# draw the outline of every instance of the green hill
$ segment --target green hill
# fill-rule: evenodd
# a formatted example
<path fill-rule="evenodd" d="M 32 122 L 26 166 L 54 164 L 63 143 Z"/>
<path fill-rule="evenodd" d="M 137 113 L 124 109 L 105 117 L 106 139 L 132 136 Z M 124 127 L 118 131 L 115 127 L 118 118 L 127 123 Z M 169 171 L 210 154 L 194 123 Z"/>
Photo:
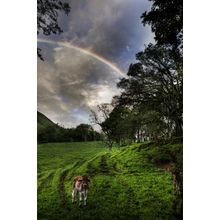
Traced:
<path fill-rule="evenodd" d="M 58 125 L 53 122 L 43 114 L 41 112 L 37 111 L 37 121 L 38 131 L 39 131 L 48 127 L 57 127 Z"/>
<path fill-rule="evenodd" d="M 64 129 L 53 122 L 43 114 L 39 112 L 37 112 L 37 132 L 38 142 L 40 143 L 47 142 L 51 142 L 56 141 L 57 135 L 58 134 Z"/>

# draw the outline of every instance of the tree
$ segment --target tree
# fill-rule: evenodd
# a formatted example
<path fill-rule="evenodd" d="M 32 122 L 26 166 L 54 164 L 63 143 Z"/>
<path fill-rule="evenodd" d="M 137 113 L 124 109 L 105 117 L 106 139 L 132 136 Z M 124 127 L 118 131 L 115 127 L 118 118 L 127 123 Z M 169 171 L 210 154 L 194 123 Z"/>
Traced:
<path fill-rule="evenodd" d="M 155 39 L 158 45 L 169 45 L 176 49 L 179 47 L 182 47 L 183 33 L 183 0 L 149 0 L 153 2 L 151 9 L 152 10 L 148 12 L 146 11 L 141 15 L 142 21 L 142 22 L 145 26 L 147 24 L 151 25 L 152 32 L 156 33 L 155 34 Z"/>
<path fill-rule="evenodd" d="M 101 124 L 102 128 L 102 130 L 107 132 L 107 131 L 111 134 L 111 138 L 116 142 L 121 145 L 126 143 L 127 140 L 130 143 L 134 138 L 135 132 L 133 128 L 133 119 L 131 110 L 128 108 L 118 105 L 117 107 L 116 105 L 109 115 L 109 117 Z"/>
<path fill-rule="evenodd" d="M 113 143 L 113 138 L 112 129 L 108 129 L 103 122 L 107 120 L 109 117 L 110 112 L 112 111 L 113 107 L 112 105 L 107 103 L 104 103 L 97 106 L 97 111 L 91 110 L 90 119 L 91 122 L 96 125 L 100 126 L 103 132 L 105 137 L 104 140 L 110 150 L 112 149 Z"/>
<path fill-rule="evenodd" d="M 163 119 L 163 116 L 162 116 L 157 112 L 153 110 L 149 110 L 144 106 L 140 106 L 133 109 L 133 113 L 135 117 L 134 122 L 135 120 L 136 128 L 137 142 L 141 142 L 145 140 L 149 140 L 157 143 L 162 141 L 163 140 L 167 139 L 167 133 L 166 124 Z"/>
<path fill-rule="evenodd" d="M 82 141 L 86 141 L 93 140 L 93 137 L 92 136 L 94 131 L 91 125 L 85 124 L 82 124 L 78 125 L 75 129 L 75 136 L 77 140 Z"/>
<path fill-rule="evenodd" d="M 62 30 L 58 24 L 58 20 L 59 12 L 64 12 L 67 16 L 70 11 L 70 7 L 69 4 L 60 0 L 37 0 L 37 34 L 42 34 L 47 35 L 54 34 L 58 34 L 62 33 Z M 43 58 L 41 54 L 41 49 L 37 47 L 37 54 L 40 59 L 43 60 Z"/>
<path fill-rule="evenodd" d="M 163 115 L 164 115 L 164 119 L 167 125 L 167 130 L 170 131 L 174 128 L 175 132 L 174 136 L 182 136 L 182 115 L 183 111 L 182 106 L 183 97 L 182 90 L 182 80 L 183 76 L 182 65 L 182 60 L 183 52 L 182 54 L 183 40 L 183 0 L 151 0 L 153 4 L 150 12 L 144 12 L 141 17 L 144 25 L 148 24 L 151 25 L 152 30 L 155 34 L 155 40 L 157 45 L 164 47 L 168 52 L 171 48 L 172 51 L 168 53 L 166 65 L 163 65 L 167 73 L 168 77 L 171 81 L 169 83 L 165 82 L 162 87 L 161 100 L 162 106 L 158 101 L 159 93 L 155 95 L 157 100 L 155 104 L 157 103 L 159 108 L 154 108 Z M 182 199 L 182 167 L 176 166 L 178 167 L 173 174 L 176 178 L 179 191 L 174 202 L 175 215 L 177 219 L 182 219 L 182 210 L 183 206 Z M 183 162 L 181 157 L 173 160 L 176 165 Z M 182 156 L 182 152 L 178 155 Z"/>
<path fill-rule="evenodd" d="M 138 53 L 136 57 L 139 62 L 130 65 L 128 73 L 129 78 L 124 78 L 118 83 L 118 87 L 123 90 L 119 99 L 122 105 L 139 106 L 144 106 L 149 111 L 154 111 L 159 113 L 161 118 L 167 123 L 167 128 L 170 127 L 174 129 L 174 136 L 182 136 L 182 58 L 170 49 L 164 46 L 154 45 L 150 44 L 143 52 Z"/>

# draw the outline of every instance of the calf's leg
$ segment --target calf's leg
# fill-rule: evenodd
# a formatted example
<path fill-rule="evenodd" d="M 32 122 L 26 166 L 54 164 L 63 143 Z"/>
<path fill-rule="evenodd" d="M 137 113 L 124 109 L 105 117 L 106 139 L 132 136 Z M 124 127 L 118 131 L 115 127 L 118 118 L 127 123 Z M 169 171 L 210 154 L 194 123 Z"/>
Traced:
<path fill-rule="evenodd" d="M 72 192 L 72 203 L 76 201 L 77 191 L 75 188 Z"/>
<path fill-rule="evenodd" d="M 87 189 L 84 193 L 84 205 L 88 204 L 87 203 Z"/>
<path fill-rule="evenodd" d="M 79 205 L 81 205 L 82 197 L 83 197 L 82 192 L 79 192 Z"/>

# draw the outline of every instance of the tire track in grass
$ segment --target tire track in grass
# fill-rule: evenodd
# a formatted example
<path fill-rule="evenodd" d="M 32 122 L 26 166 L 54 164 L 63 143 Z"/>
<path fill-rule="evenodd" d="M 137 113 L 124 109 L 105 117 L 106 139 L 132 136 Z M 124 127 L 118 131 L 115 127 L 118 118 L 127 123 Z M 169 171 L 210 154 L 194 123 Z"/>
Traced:
<path fill-rule="evenodd" d="M 99 164 L 101 173 L 106 174 L 106 175 L 109 174 L 109 168 L 107 162 L 108 155 L 106 154 L 101 156 Z"/>
<path fill-rule="evenodd" d="M 59 181 L 58 188 L 59 193 L 62 207 L 66 208 L 67 206 L 67 202 L 65 193 L 65 189 L 64 184 L 67 174 L 69 171 L 69 169 L 64 170 L 62 173 L 61 173 Z"/>
<path fill-rule="evenodd" d="M 61 206 L 69 210 L 68 203 L 68 195 L 66 193 L 65 186 L 65 182 L 70 182 L 72 179 L 74 171 L 74 168 L 76 168 L 76 171 L 83 163 L 84 165 L 85 160 L 81 160 L 74 163 L 73 165 L 69 166 L 61 172 L 59 179 L 58 189 L 61 202 Z"/>
<path fill-rule="evenodd" d="M 81 161 L 77 161 L 69 170 L 69 171 L 66 176 L 64 181 L 63 182 L 63 186 L 66 193 L 67 191 L 66 200 L 68 201 L 67 203 L 69 207 L 68 209 L 71 209 L 72 205 L 71 199 L 72 195 L 72 190 L 73 178 L 78 175 L 88 175 L 86 168 L 87 166 L 87 160 L 79 160 Z"/>
<path fill-rule="evenodd" d="M 82 161 L 78 161 L 72 165 L 62 171 L 59 178 L 58 190 L 60 195 L 61 203 L 61 204 L 64 208 L 68 208 L 67 204 L 68 204 L 67 200 L 68 196 L 66 193 L 65 187 L 65 183 L 68 182 L 71 186 L 72 184 L 72 179 L 75 173 L 75 176 L 77 172 L 74 170 L 76 170 L 85 163 L 85 160 L 80 160 Z"/>
<path fill-rule="evenodd" d="M 85 162 L 87 160 L 80 160 L 76 162 L 75 162 L 73 166 L 72 165 L 70 169 L 69 167 L 69 171 L 72 171 L 70 172 L 69 172 L 66 178 L 67 181 L 72 181 L 73 176 L 77 175 L 78 172 L 77 171 Z"/>
<path fill-rule="evenodd" d="M 126 181 L 118 176 L 111 176 L 102 174 L 96 177 L 89 195 L 89 216 L 95 216 L 95 219 L 124 219 L 132 220 L 135 219 L 139 220 L 137 213 L 134 213 L 134 206 L 136 209 L 136 204 L 134 205 L 137 201 L 135 197 L 135 192 Z"/>
<path fill-rule="evenodd" d="M 64 209 L 70 210 L 71 209 L 69 199 L 69 194 L 67 196 L 66 189 L 68 192 L 71 190 L 69 190 L 72 184 L 72 177 L 79 174 L 80 175 L 85 172 L 87 173 L 88 170 L 86 168 L 83 172 L 83 167 L 87 168 L 88 164 L 89 163 L 85 160 L 81 160 L 79 161 L 78 161 L 71 166 L 69 166 L 60 173 L 59 180 L 58 188 L 61 205 Z M 91 158 L 89 161 L 91 163 L 99 157 L 100 157 L 100 155 L 96 155 L 96 156 Z M 107 166 L 106 160 L 105 160 L 103 156 L 103 160 L 102 158 L 100 162 L 101 165 L 101 161 L 103 162 L 102 166 Z"/>
<path fill-rule="evenodd" d="M 74 214 L 74 218 L 75 220 L 75 215 L 81 214 L 78 216 L 82 217 L 86 217 L 80 212 L 82 212 L 81 208 L 78 207 L 73 209 L 70 197 L 71 192 L 70 194 L 69 194 L 72 183 L 72 179 L 74 175 L 84 175 L 88 174 L 87 171 L 87 166 L 88 162 L 92 162 L 98 159 L 100 162 L 101 155 L 104 153 L 91 157 L 90 161 L 86 160 L 79 160 L 72 164 L 68 165 L 63 169 L 58 169 L 55 171 L 53 170 L 54 173 L 49 178 L 53 179 L 52 185 L 51 186 L 56 188 L 57 190 L 57 201 L 55 201 L 54 205 L 59 209 L 60 209 L 59 213 L 61 213 L 59 215 L 61 219 L 65 217 L 65 219 L 72 219 L 73 215 L 72 210 L 73 211 L 77 213 Z M 99 162 L 98 161 L 97 165 L 99 166 Z M 54 197 L 55 199 L 55 194 Z"/>
<path fill-rule="evenodd" d="M 88 175 L 92 178 L 91 181 L 91 190 L 90 188 L 88 203 L 86 207 L 79 207 L 78 205 L 74 205 L 73 207 L 72 203 L 68 202 L 66 204 L 66 208 L 70 211 L 69 214 L 70 219 L 91 219 L 89 220 L 95 219 L 99 219 L 95 213 L 96 210 L 101 208 L 101 205 L 103 201 L 101 203 L 101 201 L 97 203 L 97 191 L 95 194 L 94 189 L 95 191 L 97 190 L 95 186 L 96 184 L 96 177 L 98 174 L 101 175 L 108 176 L 109 170 L 109 168 L 107 162 L 108 155 L 101 153 L 84 162 L 79 168 L 80 169 L 76 170 L 74 174 L 84 175 Z M 110 187 L 110 181 L 105 179 L 103 179 L 102 185 L 98 187 L 98 195 L 103 189 L 103 195 L 107 187 Z M 66 189 L 69 193 L 70 189 L 70 182 L 67 182 L 67 177 L 66 180 Z M 70 176 L 69 176 L 71 172 L 69 172 L 68 176 L 68 180 L 70 180 Z M 67 197 L 71 202 L 69 195 L 68 197 Z M 86 209 L 86 212 L 82 211 Z M 93 219 L 92 216 L 96 216 Z"/>
<path fill-rule="evenodd" d="M 42 179 L 40 184 L 37 190 L 38 196 L 39 194 L 43 189 L 44 188 L 45 188 L 52 179 L 54 176 L 54 171 L 52 172 L 50 172 L 46 177 Z"/>
<path fill-rule="evenodd" d="M 75 173 L 72 174 L 77 175 L 89 175 L 91 177 L 95 176 L 99 172 L 98 168 L 100 167 L 97 166 L 98 164 L 99 163 L 95 164 L 96 160 L 98 160 L 103 154 L 104 153 L 100 153 L 96 155 L 95 156 L 90 158 L 91 159 L 85 160 L 83 161 L 78 168 L 77 168 Z M 105 152 L 104 154 L 106 154 Z"/>
<path fill-rule="evenodd" d="M 126 219 L 132 219 L 130 220 L 136 219 L 138 220 L 139 218 L 137 207 L 138 207 L 138 203 L 139 203 L 136 198 L 134 189 L 130 186 L 130 185 L 124 178 L 120 178 L 120 176 L 118 176 L 118 180 L 119 180 L 121 185 L 124 189 L 125 196 L 126 198 L 126 202 L 123 209 L 127 211 L 123 214 L 122 220 L 123 219 L 126 217 Z"/>
<path fill-rule="evenodd" d="M 116 167 L 116 163 L 112 164 L 108 164 L 108 160 L 110 157 L 109 153 L 105 153 L 103 154 L 99 154 L 99 155 L 95 157 L 91 160 L 87 162 L 86 173 L 91 177 L 98 175 L 111 175 L 109 176 L 115 175 L 115 172 L 117 172 Z"/>

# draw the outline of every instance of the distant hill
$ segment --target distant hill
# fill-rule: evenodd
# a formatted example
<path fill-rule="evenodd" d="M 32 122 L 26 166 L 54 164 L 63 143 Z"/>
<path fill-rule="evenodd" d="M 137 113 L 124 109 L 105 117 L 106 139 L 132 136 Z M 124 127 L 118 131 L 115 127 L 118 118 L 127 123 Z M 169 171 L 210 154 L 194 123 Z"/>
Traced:
<path fill-rule="evenodd" d="M 46 142 L 55 141 L 57 133 L 64 129 L 63 128 L 59 126 L 52 121 L 43 114 L 42 113 L 37 111 L 37 130 L 38 142 Z"/>
<path fill-rule="evenodd" d="M 43 129 L 46 129 L 48 127 L 55 127 L 55 128 L 59 127 L 58 125 L 53 122 L 43 114 L 41 112 L 37 111 L 37 122 L 38 132 Z"/>

